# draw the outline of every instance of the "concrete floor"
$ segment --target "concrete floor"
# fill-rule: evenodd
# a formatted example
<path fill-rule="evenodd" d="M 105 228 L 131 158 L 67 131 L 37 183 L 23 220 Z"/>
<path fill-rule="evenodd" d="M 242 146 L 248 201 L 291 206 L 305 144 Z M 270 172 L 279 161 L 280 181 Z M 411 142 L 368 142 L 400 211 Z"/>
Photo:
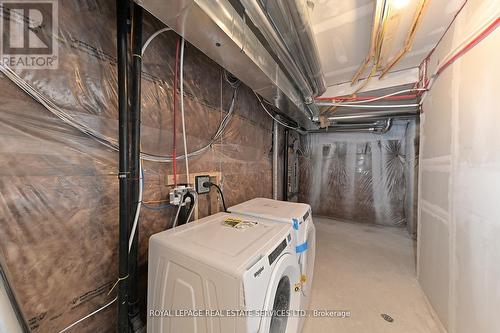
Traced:
<path fill-rule="evenodd" d="M 428 333 L 445 332 L 428 303 L 416 279 L 414 243 L 404 229 L 340 222 L 322 218 L 315 218 L 316 234 L 316 258 L 313 287 L 310 309 L 349 310 L 352 316 L 345 318 L 308 318 L 305 323 L 303 333 L 318 333 L 327 332 L 342 333 L 346 332 L 359 333 L 367 332 L 372 333 L 383 332 L 408 333 L 417 332 Z M 395 320 L 391 323 L 381 318 L 383 313 L 390 315 Z"/>

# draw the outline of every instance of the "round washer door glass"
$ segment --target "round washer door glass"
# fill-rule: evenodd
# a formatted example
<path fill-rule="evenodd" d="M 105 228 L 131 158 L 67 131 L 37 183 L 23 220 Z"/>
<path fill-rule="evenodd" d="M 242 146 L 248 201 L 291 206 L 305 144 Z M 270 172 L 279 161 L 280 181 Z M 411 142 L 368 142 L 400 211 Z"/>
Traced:
<path fill-rule="evenodd" d="M 270 333 L 285 333 L 288 319 L 287 313 L 289 309 L 290 305 L 290 301 L 291 287 L 289 277 L 285 275 L 286 276 L 282 276 L 279 282 L 275 293 L 273 307 L 273 314 L 271 319 L 270 328 Z"/>

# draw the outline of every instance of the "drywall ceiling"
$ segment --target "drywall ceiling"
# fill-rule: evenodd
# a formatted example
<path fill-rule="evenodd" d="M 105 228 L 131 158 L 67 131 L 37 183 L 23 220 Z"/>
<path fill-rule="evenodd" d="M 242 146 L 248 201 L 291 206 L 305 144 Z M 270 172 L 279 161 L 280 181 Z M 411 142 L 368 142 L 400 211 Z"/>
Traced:
<path fill-rule="evenodd" d="M 375 0 L 315 0 L 311 15 L 311 20 L 319 51 L 326 82 L 329 88 L 324 96 L 335 90 L 335 86 L 341 86 L 349 82 L 366 56 L 369 50 L 375 4 Z M 412 70 L 414 74 L 416 68 L 437 43 L 461 6 L 464 0 L 428 0 L 428 4 L 421 23 L 418 27 L 412 48 L 400 62 L 391 69 L 391 73 L 400 73 L 404 70 Z M 388 0 L 391 8 L 388 20 L 389 28 L 384 39 L 382 55 L 382 64 L 390 61 L 403 45 L 413 20 L 413 19 L 420 0 Z M 404 7 L 397 9 L 397 4 L 407 2 Z M 409 83 L 402 79 L 401 84 Z M 368 76 L 367 70 L 362 77 Z M 407 79 L 408 75 L 401 75 Z M 366 86 L 365 91 L 370 89 Z M 374 77 L 373 81 L 379 79 Z"/>

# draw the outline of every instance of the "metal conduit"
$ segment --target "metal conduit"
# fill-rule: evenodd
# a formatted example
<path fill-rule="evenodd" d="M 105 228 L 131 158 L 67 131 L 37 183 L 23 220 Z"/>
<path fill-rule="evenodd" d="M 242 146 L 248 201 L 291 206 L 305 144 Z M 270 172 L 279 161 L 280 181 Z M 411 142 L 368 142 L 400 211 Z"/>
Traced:
<path fill-rule="evenodd" d="M 383 134 L 389 131 L 392 125 L 392 119 L 390 118 L 385 120 L 365 123 L 335 124 L 325 128 L 321 129 L 308 131 L 308 133 L 319 133 L 348 132 L 369 132 L 377 134 Z"/>
<path fill-rule="evenodd" d="M 328 117 L 329 122 L 342 121 L 358 120 L 369 119 L 374 119 L 372 120 L 379 119 L 389 117 L 393 118 L 396 117 L 413 117 L 419 114 L 419 110 L 387 110 L 383 111 L 363 112 L 336 115 Z M 319 121 L 319 119 L 315 118 L 314 121 Z"/>

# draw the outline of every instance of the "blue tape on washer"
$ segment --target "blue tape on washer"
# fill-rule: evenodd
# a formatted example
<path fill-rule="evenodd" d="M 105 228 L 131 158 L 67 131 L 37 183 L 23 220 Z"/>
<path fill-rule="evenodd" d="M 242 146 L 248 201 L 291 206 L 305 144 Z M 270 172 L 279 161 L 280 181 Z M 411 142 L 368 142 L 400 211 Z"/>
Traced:
<path fill-rule="evenodd" d="M 296 252 L 299 253 L 306 251 L 308 249 L 308 245 L 307 241 L 305 242 L 300 245 L 296 246 Z"/>
<path fill-rule="evenodd" d="M 297 230 L 299 229 L 299 222 L 298 220 L 294 218 L 293 220 L 292 218 L 292 224 L 294 229 Z"/>

